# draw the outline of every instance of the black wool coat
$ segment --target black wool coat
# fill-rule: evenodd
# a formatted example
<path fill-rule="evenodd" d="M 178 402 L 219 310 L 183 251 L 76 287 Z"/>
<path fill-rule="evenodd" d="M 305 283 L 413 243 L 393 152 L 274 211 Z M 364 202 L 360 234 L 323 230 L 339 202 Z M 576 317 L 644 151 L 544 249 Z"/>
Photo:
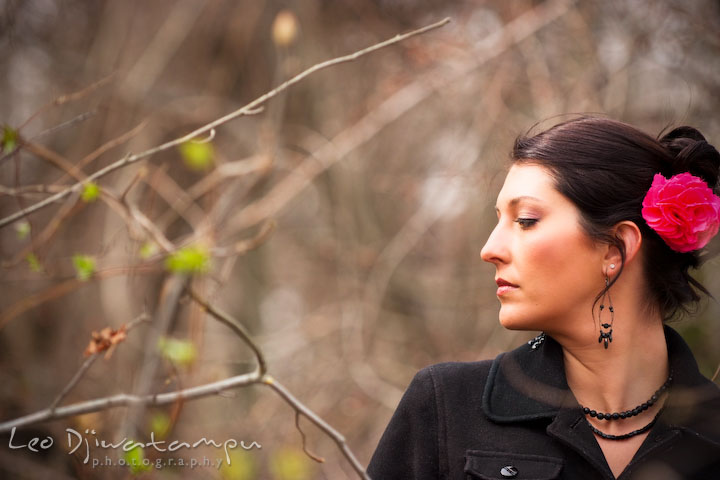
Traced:
<path fill-rule="evenodd" d="M 568 387 L 564 371 L 562 349 L 556 341 L 549 337 L 535 350 L 526 345 L 501 355 L 492 361 L 436 364 L 421 370 L 410 384 L 381 439 L 367 470 L 373 480 L 436 479 L 536 480 L 553 479 L 612 480 L 614 477 L 577 401 Z M 702 375 L 689 348 L 680 335 L 669 327 L 664 327 L 673 379 L 662 413 L 632 460 L 618 479 L 635 480 L 720 479 L 720 388 Z"/>

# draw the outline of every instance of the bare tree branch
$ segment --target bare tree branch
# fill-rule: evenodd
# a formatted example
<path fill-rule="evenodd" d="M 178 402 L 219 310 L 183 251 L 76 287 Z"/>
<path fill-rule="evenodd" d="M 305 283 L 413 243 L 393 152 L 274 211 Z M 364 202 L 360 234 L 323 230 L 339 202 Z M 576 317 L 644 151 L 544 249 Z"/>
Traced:
<path fill-rule="evenodd" d="M 285 177 L 266 195 L 255 202 L 243 208 L 230 222 L 227 230 L 238 231 L 261 222 L 267 218 L 275 215 L 316 177 L 338 161 L 379 133 L 385 127 L 436 92 L 459 80 L 466 79 L 469 74 L 505 52 L 569 11 L 575 0 L 557 0 L 547 2 L 529 10 L 510 22 L 503 28 L 485 38 L 480 46 L 481 52 L 474 61 L 450 74 L 437 70 L 431 71 L 400 89 L 355 124 L 337 135 L 330 141 L 315 151 L 298 167 Z"/>
<path fill-rule="evenodd" d="M 359 476 L 366 480 L 371 480 L 364 468 L 357 459 L 349 448 L 343 435 L 338 432 L 297 399 L 281 384 L 275 379 L 268 375 L 264 375 L 262 379 L 262 383 L 270 387 L 288 403 L 292 408 L 301 413 L 331 438 L 333 439 Z"/>
<path fill-rule="evenodd" d="M 83 414 L 101 411 L 121 406 L 158 406 L 171 404 L 180 400 L 185 401 L 216 395 L 223 391 L 260 382 L 259 372 L 255 372 L 239 375 L 218 381 L 167 393 L 151 394 L 141 396 L 123 393 L 107 397 L 72 404 L 54 409 L 48 408 L 39 411 L 16 419 L 0 423 L 0 433 L 8 432 L 14 428 L 26 426 L 49 420 L 61 419 Z"/>
<path fill-rule="evenodd" d="M 35 185 L 27 185 L 20 187 L 13 188 L 0 185 L 0 195 L 16 196 L 23 195 L 56 193 L 64 190 L 68 187 L 65 185 L 53 185 L 37 184 Z"/>
<path fill-rule="evenodd" d="M 267 368 L 262 352 L 252 340 L 243 326 L 235 321 L 231 317 L 208 304 L 188 287 L 187 289 L 193 300 L 202 305 L 205 310 L 222 323 L 228 326 L 252 348 L 258 360 L 258 368 L 253 372 L 198 386 L 167 393 L 138 395 L 120 394 L 109 397 L 78 403 L 63 407 L 55 407 L 64 396 L 76 383 L 92 362 L 96 355 L 89 358 L 49 408 L 12 420 L 0 423 L 0 434 L 16 428 L 50 420 L 54 420 L 86 413 L 101 411 L 120 406 L 128 406 L 140 409 L 150 406 L 159 406 L 181 401 L 186 401 L 219 394 L 226 390 L 259 383 L 269 386 L 296 411 L 296 424 L 301 413 L 332 439 L 361 478 L 370 480 L 363 467 L 349 448 L 344 437 L 300 401 L 273 377 L 264 373 Z M 300 429 L 303 439 L 303 450 L 316 461 L 323 460 L 307 451 L 305 434 Z"/>
<path fill-rule="evenodd" d="M 20 299 L 0 314 L 0 330 L 11 320 L 17 316 L 45 302 L 63 297 L 73 291 L 90 283 L 90 281 L 84 281 L 77 278 L 70 278 L 58 284 L 52 285 L 39 292 Z M 138 265 L 111 267 L 95 272 L 92 278 L 98 280 L 115 276 L 144 273 L 156 273 L 163 270 L 156 265 L 151 263 L 144 263 Z"/>
<path fill-rule="evenodd" d="M 303 451 L 318 462 L 324 460 L 309 451 L 305 434 L 300 427 L 300 415 L 304 416 L 332 439 L 360 477 L 369 479 L 363 467 L 349 448 L 344 437 L 304 404 L 268 373 L 268 365 L 264 354 L 244 325 L 211 304 L 187 283 L 188 277 L 173 274 L 156 313 L 156 327 L 145 348 L 145 361 L 139 376 L 138 387 L 133 394 L 122 393 L 64 406 L 59 406 L 82 378 L 97 357 L 96 352 L 83 363 L 48 408 L 0 424 L 0 432 L 49 420 L 59 419 L 121 406 L 130 407 L 127 413 L 133 420 L 147 407 L 182 403 L 191 400 L 218 395 L 227 390 L 257 384 L 269 386 L 294 409 L 296 425 L 302 437 Z M 257 360 L 257 368 L 251 372 L 189 388 L 178 384 L 175 391 L 152 394 L 152 381 L 157 367 L 156 338 L 167 331 L 179 303 L 180 294 L 183 290 L 208 314 L 228 327 L 248 345 Z M 78 195 L 85 184 L 158 153 L 191 141 L 207 142 L 213 139 L 217 127 L 243 115 L 252 115 L 261 112 L 266 102 L 313 73 L 337 64 L 353 61 L 362 56 L 447 24 L 448 18 L 430 25 L 392 38 L 351 54 L 314 65 L 239 109 L 200 127 L 187 134 L 136 154 L 128 153 L 122 158 L 88 175 L 81 171 L 83 167 L 108 150 L 122 143 L 140 131 L 145 123 L 103 145 L 74 165 L 41 146 L 32 146 L 34 152 L 51 161 L 77 180 L 75 184 L 63 186 L 61 190 L 36 203 L 0 220 L 0 228 L 71 195 Z M 262 219 L 255 215 L 253 225 L 266 221 L 253 237 L 211 249 L 214 257 L 236 257 L 264 243 L 275 228 L 271 213 L 333 162 L 327 159 L 342 158 L 331 146 L 315 158 L 316 165 L 289 184 L 290 188 L 282 189 L 267 203 L 271 208 L 259 209 Z M 226 179 L 269 169 L 273 164 L 270 156 L 258 156 L 250 160 L 222 165 L 214 170 L 215 176 L 207 176 L 186 195 L 181 195 L 175 184 L 166 184 L 165 198 L 174 210 L 182 215 L 200 197 Z M 166 231 L 127 201 L 126 193 L 144 175 L 139 172 L 119 198 L 104 188 L 101 193 L 110 206 L 118 211 L 130 230 L 138 224 L 167 252 L 176 249 L 177 238 L 168 241 Z M 68 280 L 18 302 L 0 316 L 0 328 L 13 317 L 47 300 L 59 297 L 83 285 L 79 279 Z M 397 118 L 405 109 L 390 110 L 386 108 L 356 127 L 350 136 L 342 137 L 344 149 L 352 149 L 375 134 L 385 118 Z M 213 236 L 215 226 L 206 224 L 208 215 L 202 215 L 201 222 L 191 222 L 192 232 L 185 237 L 192 239 L 204 235 Z M 93 279 L 108 276 L 107 271 L 94 273 Z M 51 226 L 50 232 L 55 230 L 64 217 Z M 432 90 L 427 83 L 420 90 Z M 215 195 L 210 195 L 208 201 L 216 201 Z M 48 186 L 44 193 L 59 186 Z"/>
<path fill-rule="evenodd" d="M 351 62 L 362 56 L 402 41 L 406 39 L 446 25 L 450 21 L 449 17 L 443 20 L 410 32 L 396 36 L 390 39 L 351 54 L 333 59 L 314 65 L 272 90 L 254 100 L 243 107 L 201 127 L 185 135 L 152 148 L 136 154 L 128 154 L 123 158 L 89 175 L 86 181 L 94 181 L 112 172 L 162 151 L 169 149 L 196 138 L 201 135 L 211 131 L 217 127 L 241 116 L 257 113 L 257 108 L 267 101 L 308 76 L 320 70 L 342 63 Z M 79 182 L 62 192 L 60 192 L 0 220 L 0 228 L 45 207 L 58 200 L 82 188 L 84 182 Z"/>

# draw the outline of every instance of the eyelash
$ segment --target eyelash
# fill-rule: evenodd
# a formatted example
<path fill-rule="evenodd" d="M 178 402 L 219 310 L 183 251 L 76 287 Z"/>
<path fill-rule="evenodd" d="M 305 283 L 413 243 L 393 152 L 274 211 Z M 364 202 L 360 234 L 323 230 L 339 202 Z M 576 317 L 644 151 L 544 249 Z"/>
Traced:
<path fill-rule="evenodd" d="M 532 218 L 519 218 L 515 220 L 514 221 L 520 225 L 522 229 L 527 229 L 535 225 L 538 221 L 538 219 Z"/>

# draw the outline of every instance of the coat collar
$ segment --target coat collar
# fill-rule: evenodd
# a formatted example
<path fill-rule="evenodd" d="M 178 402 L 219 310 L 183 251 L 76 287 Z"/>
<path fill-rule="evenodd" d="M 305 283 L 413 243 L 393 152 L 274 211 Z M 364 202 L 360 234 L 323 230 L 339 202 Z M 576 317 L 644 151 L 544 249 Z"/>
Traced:
<path fill-rule="evenodd" d="M 579 414 L 579 405 L 567 384 L 565 375 L 562 348 L 555 340 L 548 336 L 536 351 L 526 345 L 500 355 L 493 361 L 483 396 L 483 410 L 488 418 L 497 423 L 508 423 L 544 419 L 555 419 L 562 410 L 576 410 Z M 672 429 L 686 430 L 720 447 L 720 388 L 702 375 L 688 346 L 679 334 L 670 327 L 665 326 L 665 335 L 668 348 L 669 361 L 673 374 L 673 383 L 661 420 Z"/>

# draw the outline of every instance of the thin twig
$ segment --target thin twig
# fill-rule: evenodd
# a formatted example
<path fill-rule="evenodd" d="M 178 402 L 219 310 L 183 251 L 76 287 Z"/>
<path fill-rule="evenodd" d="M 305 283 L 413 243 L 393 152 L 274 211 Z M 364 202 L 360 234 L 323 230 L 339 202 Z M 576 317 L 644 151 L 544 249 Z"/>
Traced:
<path fill-rule="evenodd" d="M 55 410 L 60 403 L 74 387 L 79 381 L 92 364 L 96 361 L 99 356 L 99 352 L 93 354 L 85 359 L 85 360 L 81 366 L 77 371 L 70 381 L 66 386 L 57 396 L 54 400 L 49 407 L 50 410 Z"/>
<path fill-rule="evenodd" d="M 130 214 L 139 225 L 149 233 L 160 247 L 167 252 L 171 252 L 175 250 L 175 245 L 169 240 L 167 238 L 159 228 L 137 208 L 126 201 L 123 205 L 126 205 Z"/>
<path fill-rule="evenodd" d="M 143 178 L 148 174 L 148 169 L 144 166 L 138 170 L 131 181 L 127 186 L 122 192 L 119 198 L 120 202 L 124 202 L 126 197 L 132 188 Z"/>
<path fill-rule="evenodd" d="M 409 38 L 443 26 L 450 22 L 450 18 L 445 18 L 444 20 L 411 32 L 396 36 L 390 39 L 351 54 L 333 59 L 314 65 L 272 90 L 252 101 L 245 106 L 199 128 L 183 136 L 137 154 L 128 154 L 123 158 L 89 175 L 86 181 L 94 181 L 114 171 L 157 153 L 174 147 L 208 132 L 223 124 L 241 116 L 257 113 L 257 107 L 312 74 L 320 70 L 339 64 L 353 61 L 360 57 Z M 81 181 L 66 190 L 58 193 L 6 217 L 0 220 L 0 228 L 45 207 L 79 189 L 84 185 Z"/>
<path fill-rule="evenodd" d="M 71 126 L 95 115 L 97 112 L 94 110 L 79 115 L 67 121 L 36 134 L 27 140 L 34 141 L 42 137 Z M 7 158 L 11 157 L 25 145 L 21 136 L 20 138 L 20 142 L 10 151 L 0 155 L 0 164 Z"/>
<path fill-rule="evenodd" d="M 297 429 L 301 435 L 302 439 L 302 445 L 304 453 L 309 457 L 315 461 L 319 463 L 324 463 L 325 459 L 309 451 L 307 447 L 307 438 L 305 434 L 300 425 L 300 411 L 296 409 L 295 416 L 295 424 Z"/>
<path fill-rule="evenodd" d="M 271 168 L 273 160 L 269 155 L 263 154 L 256 154 L 244 159 L 226 163 L 219 166 L 208 175 L 203 177 L 188 190 L 188 194 L 191 198 L 195 199 L 205 194 L 214 188 L 219 183 L 227 179 L 248 175 L 255 172 L 267 170 Z"/>
<path fill-rule="evenodd" d="M 76 92 L 59 96 L 52 101 L 42 106 L 17 128 L 18 131 L 22 129 L 35 119 L 38 116 L 45 111 L 55 106 L 59 106 L 69 102 L 77 100 L 82 98 L 88 94 L 110 82 L 116 74 L 118 72 L 115 71 L 92 84 Z"/>
<path fill-rule="evenodd" d="M 81 159 L 75 166 L 80 171 L 87 165 L 92 162 L 111 149 L 126 142 L 131 139 L 144 129 L 148 122 L 147 118 L 141 122 L 130 130 L 124 133 L 119 136 L 108 141 Z M 59 182 L 68 177 L 64 176 L 57 181 Z"/>
<path fill-rule="evenodd" d="M 48 301 L 60 298 L 72 292 L 81 287 L 91 283 L 90 281 L 84 281 L 77 278 L 70 278 L 58 284 L 52 285 L 39 292 L 22 298 L 0 313 L 0 330 L 12 319 L 23 313 Z M 163 268 L 151 263 L 145 263 L 137 265 L 112 267 L 95 272 L 92 277 L 92 280 L 99 280 L 116 276 L 143 273 L 156 273 Z"/>
<path fill-rule="evenodd" d="M 144 183 L 154 190 L 169 206 L 168 212 L 175 218 L 180 217 L 195 231 L 207 216 L 206 212 L 191 198 L 186 190 L 180 186 L 172 176 L 168 175 L 166 168 L 159 168 L 155 167 L 151 173 L 147 175 L 143 176 Z M 159 230 L 165 230 L 169 224 L 163 222 L 162 217 L 154 222 Z"/>
<path fill-rule="evenodd" d="M 91 110 L 78 115 L 66 121 L 42 131 L 36 134 L 28 139 L 34 141 L 38 139 L 56 132 L 63 129 L 70 127 L 87 119 L 97 114 L 97 110 Z"/>
<path fill-rule="evenodd" d="M 268 170 L 272 165 L 272 159 L 267 155 L 258 154 L 241 160 L 225 163 L 212 170 L 208 175 L 203 176 L 200 180 L 187 190 L 187 196 L 177 199 L 177 205 L 172 209 L 168 209 L 156 222 L 161 228 L 170 224 L 177 218 L 180 212 L 189 207 L 189 202 L 193 202 L 218 186 L 222 182 L 231 178 L 248 175 L 255 172 Z"/>
<path fill-rule="evenodd" d="M 49 407 L 50 410 L 55 410 L 60 403 L 74 387 L 77 384 L 84 374 L 99 356 L 101 352 L 96 352 L 88 357 L 83 363 L 71 380 L 55 399 Z M 147 321 L 151 318 L 145 313 L 143 313 L 126 325 L 125 330 L 127 333 L 141 322 Z"/>
<path fill-rule="evenodd" d="M 164 252 L 169 252 L 174 250 L 174 246 L 156 226 L 147 217 L 121 197 L 116 197 L 113 193 L 106 189 L 100 189 L 100 198 L 106 203 L 109 208 L 120 216 L 127 226 L 129 237 L 136 241 L 144 241 L 148 238 L 153 238 L 156 243 L 163 246 Z"/>
<path fill-rule="evenodd" d="M 79 197 L 75 196 L 75 198 L 70 199 L 60 208 L 58 213 L 53 217 L 40 234 L 34 237 L 31 242 L 19 251 L 12 259 L 7 262 L 3 262 L 2 266 L 7 268 L 15 266 L 23 260 L 31 252 L 37 251 L 44 245 L 50 241 L 58 232 L 65 221 L 86 206 L 86 203 L 78 201 Z"/>
<path fill-rule="evenodd" d="M 101 189 L 100 198 L 127 223 L 131 236 L 136 223 L 167 252 L 173 251 L 175 247 L 155 225 L 143 214 L 138 209 L 127 202 L 123 202 L 106 189 Z M 33 239 L 31 243 L 19 251 L 10 261 L 2 263 L 3 268 L 15 266 L 23 260 L 31 252 L 38 250 L 55 236 L 64 222 L 78 211 L 87 205 L 83 202 L 76 201 L 72 203 L 68 203 L 61 208 L 58 214 L 52 219 L 41 233 Z"/>
<path fill-rule="evenodd" d="M 77 182 L 85 182 L 85 175 L 80 170 L 61 155 L 39 144 L 28 142 L 23 142 L 25 150 L 50 163 L 62 170 L 66 174 L 58 181 L 61 181 L 70 176 Z"/>
<path fill-rule="evenodd" d="M 193 140 L 194 143 L 202 144 L 211 142 L 215 137 L 216 133 L 215 129 L 211 129 L 208 136 L 206 138 Z"/>
<path fill-rule="evenodd" d="M 324 432 L 336 443 L 343 454 L 360 477 L 365 480 L 371 480 L 365 470 L 349 448 L 343 435 L 338 432 L 302 403 L 274 378 L 265 374 L 262 378 L 262 383 L 269 386 L 285 400 L 292 408 L 301 413 L 309 420 Z"/>
<path fill-rule="evenodd" d="M 259 232 L 254 237 L 238 241 L 234 245 L 227 247 L 219 247 L 213 250 L 213 257 L 225 257 L 245 254 L 246 253 L 262 245 L 274 231 L 277 225 L 274 220 L 267 220 L 261 227 Z"/>
<path fill-rule="evenodd" d="M 258 345 L 252 339 L 249 333 L 242 324 L 236 321 L 228 314 L 214 307 L 207 302 L 190 287 L 187 287 L 186 289 L 191 298 L 200 305 L 211 315 L 216 319 L 227 326 L 243 340 L 253 351 L 256 357 L 258 364 L 258 370 L 262 377 L 267 371 L 267 364 L 264 355 Z"/>

